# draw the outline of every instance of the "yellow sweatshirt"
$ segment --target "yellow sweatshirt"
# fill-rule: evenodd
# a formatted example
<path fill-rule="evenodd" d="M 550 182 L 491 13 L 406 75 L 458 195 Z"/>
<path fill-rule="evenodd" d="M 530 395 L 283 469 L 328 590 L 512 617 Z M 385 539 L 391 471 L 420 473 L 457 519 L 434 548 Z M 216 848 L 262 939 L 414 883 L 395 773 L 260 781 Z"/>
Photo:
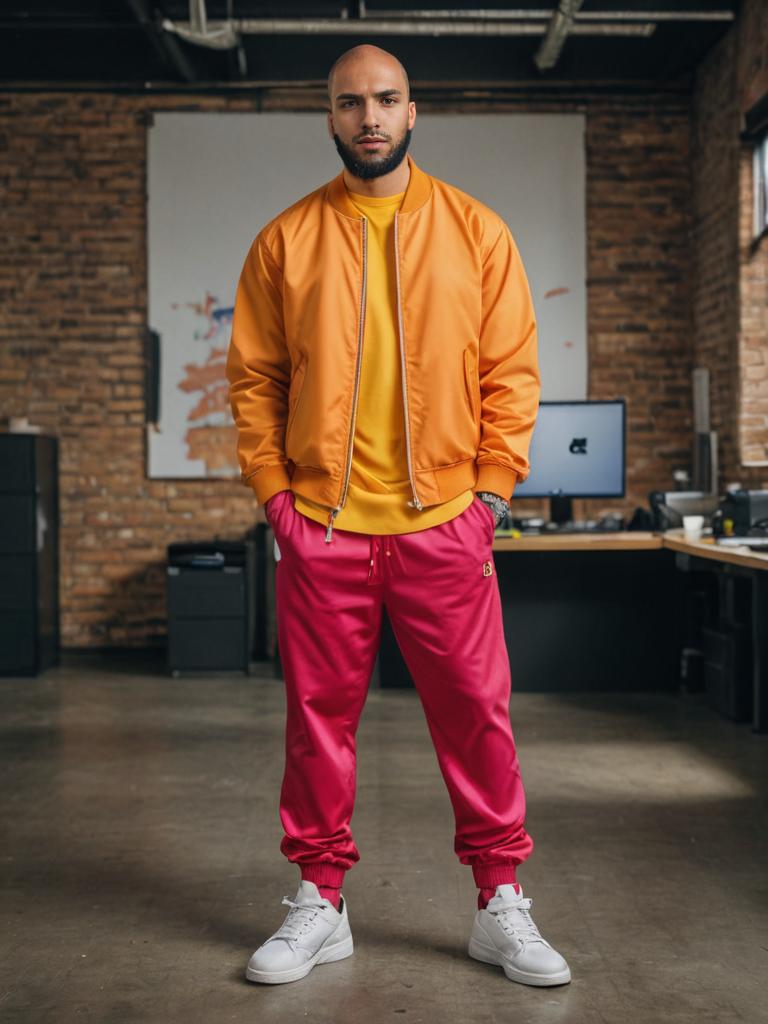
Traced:
<path fill-rule="evenodd" d="M 370 197 L 347 190 L 350 199 L 359 212 L 368 218 L 367 287 L 362 359 L 351 469 L 346 503 L 334 521 L 334 528 L 373 534 L 400 534 L 428 528 L 455 517 L 471 504 L 475 495 L 470 488 L 448 501 L 419 511 L 406 503 L 413 497 L 408 477 L 398 325 L 393 228 L 394 216 L 406 192 L 384 197 Z M 317 522 L 327 525 L 328 508 L 296 493 L 294 508 Z"/>

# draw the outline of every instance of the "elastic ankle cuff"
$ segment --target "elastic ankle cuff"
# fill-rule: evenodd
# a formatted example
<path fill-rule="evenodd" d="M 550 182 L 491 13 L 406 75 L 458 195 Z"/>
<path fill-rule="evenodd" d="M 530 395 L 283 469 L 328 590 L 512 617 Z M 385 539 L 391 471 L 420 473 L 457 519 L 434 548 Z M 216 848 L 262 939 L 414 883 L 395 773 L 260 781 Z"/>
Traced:
<path fill-rule="evenodd" d="M 501 884 L 516 883 L 516 864 L 509 864 L 473 865 L 472 870 L 475 883 L 478 888 L 494 888 Z"/>
<path fill-rule="evenodd" d="M 302 880 L 310 880 L 318 886 L 322 885 L 341 889 L 346 872 L 344 868 L 325 862 L 314 862 L 300 865 L 301 875 Z"/>

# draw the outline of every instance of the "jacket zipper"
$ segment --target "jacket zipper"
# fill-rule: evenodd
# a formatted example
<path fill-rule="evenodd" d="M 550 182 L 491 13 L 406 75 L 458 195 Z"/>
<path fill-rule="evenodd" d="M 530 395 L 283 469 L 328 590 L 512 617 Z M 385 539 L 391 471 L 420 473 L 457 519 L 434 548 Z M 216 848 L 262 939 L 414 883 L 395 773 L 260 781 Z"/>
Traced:
<path fill-rule="evenodd" d="M 404 347 L 404 337 L 400 287 L 400 265 L 398 243 L 398 211 L 396 211 L 394 221 L 394 242 L 396 277 L 397 295 L 398 326 L 401 360 L 401 373 L 404 407 L 404 417 L 406 441 L 406 449 L 409 477 L 414 499 L 407 504 L 421 511 L 423 507 L 416 491 L 412 468 L 410 435 Z"/>
<path fill-rule="evenodd" d="M 351 470 L 354 430 L 356 418 L 363 339 L 367 282 L 367 218 L 363 218 L 363 280 L 355 387 L 353 401 L 353 412 L 345 480 L 339 505 L 331 511 L 325 541 L 330 544 L 333 528 L 333 521 L 345 503 Z M 408 471 L 413 497 L 407 504 L 421 511 L 423 507 L 416 491 L 412 467 L 408 404 L 404 348 L 404 337 L 401 301 L 399 250 L 398 243 L 398 212 L 396 211 L 394 221 L 394 243 L 398 324 L 398 336 L 401 359 L 401 373 L 404 407 L 404 417 Z"/>
<path fill-rule="evenodd" d="M 330 543 L 333 529 L 333 521 L 345 503 L 351 471 L 352 456 L 357 408 L 357 402 L 361 369 L 367 289 L 367 218 L 362 217 L 363 267 L 360 312 L 360 323 L 358 337 L 358 345 L 352 416 L 348 446 L 347 464 L 345 478 L 339 503 L 331 512 L 325 538 L 325 543 Z"/>

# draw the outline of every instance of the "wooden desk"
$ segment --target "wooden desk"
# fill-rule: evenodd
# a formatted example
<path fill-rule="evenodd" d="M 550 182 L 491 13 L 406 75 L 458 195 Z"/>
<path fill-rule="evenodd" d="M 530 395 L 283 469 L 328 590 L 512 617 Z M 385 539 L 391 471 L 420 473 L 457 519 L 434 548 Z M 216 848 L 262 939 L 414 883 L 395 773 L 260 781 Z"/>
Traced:
<path fill-rule="evenodd" d="M 683 529 L 671 530 L 660 536 L 665 547 L 691 555 L 759 570 L 768 570 L 768 551 L 764 553 L 750 549 L 746 545 L 735 548 L 717 545 L 713 539 L 707 538 L 697 541 L 685 540 Z"/>
<path fill-rule="evenodd" d="M 559 551 L 634 550 L 653 550 L 663 548 L 663 535 L 658 533 L 625 531 L 616 533 L 548 534 L 533 534 L 516 537 L 497 532 L 493 546 L 493 551 L 537 550 L 555 552 Z"/>

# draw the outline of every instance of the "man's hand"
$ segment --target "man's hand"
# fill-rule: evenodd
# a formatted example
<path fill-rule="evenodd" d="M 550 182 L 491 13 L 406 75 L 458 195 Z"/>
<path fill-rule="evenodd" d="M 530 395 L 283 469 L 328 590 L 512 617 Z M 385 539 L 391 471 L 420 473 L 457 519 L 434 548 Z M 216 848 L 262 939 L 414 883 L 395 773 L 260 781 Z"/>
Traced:
<path fill-rule="evenodd" d="M 479 491 L 477 494 L 478 498 L 488 505 L 493 511 L 496 521 L 497 528 L 509 512 L 510 507 L 508 501 L 496 493 L 485 491 Z"/>

